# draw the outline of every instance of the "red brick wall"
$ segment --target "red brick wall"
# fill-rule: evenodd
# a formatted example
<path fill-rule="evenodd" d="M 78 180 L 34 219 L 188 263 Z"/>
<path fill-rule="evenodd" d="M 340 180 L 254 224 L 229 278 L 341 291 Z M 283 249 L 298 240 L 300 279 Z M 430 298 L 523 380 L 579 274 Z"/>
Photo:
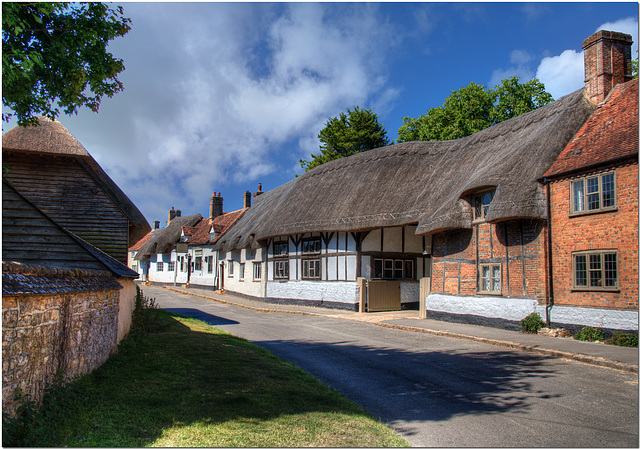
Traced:
<path fill-rule="evenodd" d="M 616 309 L 638 310 L 638 165 L 636 163 L 615 168 L 617 211 L 569 217 L 571 179 L 563 179 L 550 184 L 551 219 L 554 304 L 570 306 L 601 307 Z M 594 291 L 572 291 L 572 252 L 599 249 L 617 249 L 619 291 L 612 292 Z"/>
<path fill-rule="evenodd" d="M 473 296 L 477 294 L 478 263 L 502 263 L 502 296 L 535 298 L 544 303 L 546 296 L 545 253 L 546 229 L 542 221 L 530 220 L 512 220 L 507 222 L 495 224 L 485 223 L 475 224 L 471 230 L 455 230 L 434 234 L 432 242 L 432 277 L 431 292 L 436 293 L 466 296 Z"/>

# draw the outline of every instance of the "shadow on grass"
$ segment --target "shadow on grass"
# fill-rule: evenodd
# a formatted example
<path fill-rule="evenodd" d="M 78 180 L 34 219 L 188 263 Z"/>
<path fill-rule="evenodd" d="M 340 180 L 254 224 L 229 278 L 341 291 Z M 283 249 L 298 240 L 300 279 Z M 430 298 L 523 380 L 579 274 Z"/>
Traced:
<path fill-rule="evenodd" d="M 209 314 L 200 310 L 191 308 L 168 308 L 163 310 L 185 317 L 197 319 L 205 322 L 213 326 L 219 326 L 239 324 L 237 321 Z"/>
<path fill-rule="evenodd" d="M 221 333 L 209 333 L 206 326 L 190 323 L 186 326 L 166 312 L 158 311 L 159 323 L 154 332 L 124 343 L 117 354 L 98 370 L 80 381 L 78 387 L 86 401 L 59 432 L 61 445 L 102 446 L 145 446 L 159 440 L 166 429 L 186 427 L 195 423 L 250 423 L 263 422 L 289 416 L 336 412 L 354 416 L 364 414 L 360 408 L 341 398 L 338 394 L 302 371 L 238 337 Z M 505 351 L 478 352 L 436 351 L 413 352 L 340 342 L 336 343 L 310 343 L 299 340 L 259 342 L 265 348 L 301 366 L 330 385 L 340 386 L 342 392 L 379 417 L 384 408 L 386 421 L 443 421 L 462 415 L 513 412 L 525 413 L 532 405 L 531 397 L 548 398 L 553 396 L 534 387 L 533 379 L 554 377 L 554 372 L 540 362 L 544 359 L 530 354 Z M 238 439 L 229 445 L 274 445 L 269 439 L 263 444 Z M 231 324 L 235 321 L 209 315 L 208 323 Z M 193 309 L 171 309 L 183 315 Z M 407 437 L 412 434 L 411 428 L 401 432 Z"/>

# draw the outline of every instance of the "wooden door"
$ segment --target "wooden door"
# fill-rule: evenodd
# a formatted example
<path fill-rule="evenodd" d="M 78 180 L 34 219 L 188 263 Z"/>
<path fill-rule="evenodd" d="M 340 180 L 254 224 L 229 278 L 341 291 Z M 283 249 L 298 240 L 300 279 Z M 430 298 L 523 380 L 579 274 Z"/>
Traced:
<path fill-rule="evenodd" d="M 367 312 L 382 311 L 394 311 L 401 310 L 401 300 L 400 281 L 371 280 L 367 282 L 367 297 L 368 301 Z"/>

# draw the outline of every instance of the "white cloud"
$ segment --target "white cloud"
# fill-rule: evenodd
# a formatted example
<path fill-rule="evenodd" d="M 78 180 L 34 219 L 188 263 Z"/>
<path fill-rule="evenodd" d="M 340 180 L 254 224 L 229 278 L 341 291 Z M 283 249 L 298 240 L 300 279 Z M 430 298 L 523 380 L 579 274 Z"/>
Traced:
<path fill-rule="evenodd" d="M 299 3 L 285 4 L 170 3 L 166 4 L 127 4 L 124 11 L 133 19 L 133 28 L 128 36 L 111 44 L 111 50 L 125 61 L 126 71 L 121 77 L 127 89 L 106 103 L 99 118 L 80 116 L 75 120 L 94 125 L 73 127 L 93 130 L 78 137 L 124 191 L 128 193 L 149 220 L 162 219 L 171 205 L 191 214 L 215 191 L 225 190 L 234 184 L 246 185 L 279 171 L 296 171 L 288 164 L 317 150 L 317 134 L 327 118 L 355 105 L 366 107 L 373 97 L 386 104 L 393 99 L 394 91 L 385 91 L 385 54 L 393 43 L 390 28 L 382 23 L 376 4 L 331 5 Z M 285 142 L 301 143 L 281 168 L 276 161 Z M 104 142 L 115 138 L 123 143 L 117 148 L 107 148 Z"/>
<path fill-rule="evenodd" d="M 494 70 L 489 82 L 489 87 L 492 87 L 501 84 L 502 80 L 515 76 L 519 77 L 520 82 L 529 82 L 534 76 L 534 74 L 530 67 L 530 62 L 535 58 L 526 51 L 516 49 L 511 52 L 510 57 L 510 62 L 512 65 L 506 69 L 500 69 Z"/>
<path fill-rule="evenodd" d="M 541 60 L 536 73 L 536 77 L 544 84 L 547 91 L 556 99 L 575 91 L 584 86 L 584 82 L 583 53 L 572 50 L 564 50 L 561 55 L 550 57 L 546 57 Z"/>
<path fill-rule="evenodd" d="M 560 55 L 543 58 L 537 68 L 536 77 L 540 79 L 545 85 L 546 89 L 556 99 L 568 94 L 583 87 L 584 85 L 584 52 L 573 50 L 565 50 Z M 594 32 L 601 30 L 616 31 L 631 34 L 634 42 L 632 46 L 632 58 L 637 57 L 638 21 L 634 18 L 626 18 L 613 22 L 608 22 L 600 26 Z"/>

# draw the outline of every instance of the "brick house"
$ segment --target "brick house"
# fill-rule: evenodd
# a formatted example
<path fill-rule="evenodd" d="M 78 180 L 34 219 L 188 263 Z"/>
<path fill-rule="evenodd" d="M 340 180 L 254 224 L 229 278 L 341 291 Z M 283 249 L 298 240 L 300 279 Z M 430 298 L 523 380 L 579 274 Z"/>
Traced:
<path fill-rule="evenodd" d="M 551 278 L 549 320 L 555 325 L 572 328 L 586 325 L 612 330 L 638 330 L 638 79 L 630 80 L 630 68 L 625 69 L 621 62 L 624 58 L 610 55 L 611 51 L 622 56 L 630 47 L 629 36 L 616 33 L 600 32 L 585 41 L 585 72 L 588 85 L 586 96 L 599 106 L 543 177 L 549 196 L 550 245 L 549 274 Z M 607 71 L 614 74 L 605 82 L 594 82 L 607 68 L 598 57 L 614 62 L 613 69 Z M 599 74 L 594 67 L 606 67 Z"/>

